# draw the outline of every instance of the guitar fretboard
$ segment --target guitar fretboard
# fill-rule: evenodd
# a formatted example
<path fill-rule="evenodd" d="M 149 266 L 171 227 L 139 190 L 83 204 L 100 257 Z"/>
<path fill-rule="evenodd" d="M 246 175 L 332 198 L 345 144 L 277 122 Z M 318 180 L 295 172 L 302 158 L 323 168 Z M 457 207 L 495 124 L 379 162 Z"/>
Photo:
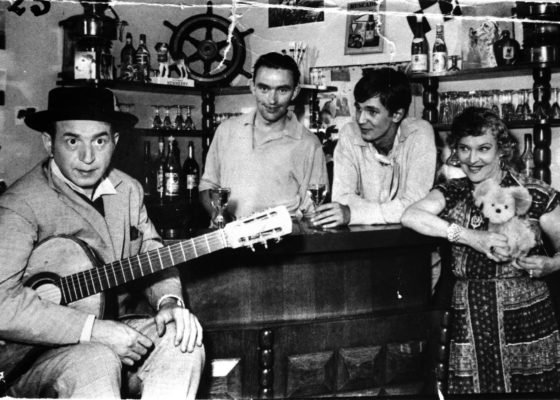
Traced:
<path fill-rule="evenodd" d="M 117 261 L 95 268 L 60 278 L 59 284 L 62 294 L 61 304 L 67 304 L 95 294 L 160 271 L 173 266 L 227 247 L 227 241 L 222 229 L 214 232 L 168 246 L 163 247 L 131 257 Z"/>

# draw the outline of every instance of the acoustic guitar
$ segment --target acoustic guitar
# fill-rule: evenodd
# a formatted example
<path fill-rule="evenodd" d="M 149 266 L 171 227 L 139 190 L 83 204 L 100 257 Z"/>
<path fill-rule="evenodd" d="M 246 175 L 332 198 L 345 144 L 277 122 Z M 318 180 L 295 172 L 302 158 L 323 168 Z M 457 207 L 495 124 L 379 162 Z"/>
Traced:
<path fill-rule="evenodd" d="M 229 223 L 224 228 L 188 240 L 182 241 L 127 258 L 102 265 L 97 260 L 94 253 L 84 242 L 69 236 L 55 236 L 39 243 L 34 249 L 27 263 L 27 268 L 38 272 L 24 280 L 23 284 L 35 290 L 41 299 L 75 308 L 103 319 L 105 312 L 105 292 L 127 283 L 210 253 L 226 248 L 249 247 L 254 250 L 254 244 L 263 244 L 266 248 L 268 240 L 274 239 L 278 241 L 283 236 L 292 232 L 291 216 L 284 205 Z M 6 341 L 5 345 L 0 345 L 0 372 L 4 372 L 8 382 L 22 370 L 44 347 L 29 344 Z"/>

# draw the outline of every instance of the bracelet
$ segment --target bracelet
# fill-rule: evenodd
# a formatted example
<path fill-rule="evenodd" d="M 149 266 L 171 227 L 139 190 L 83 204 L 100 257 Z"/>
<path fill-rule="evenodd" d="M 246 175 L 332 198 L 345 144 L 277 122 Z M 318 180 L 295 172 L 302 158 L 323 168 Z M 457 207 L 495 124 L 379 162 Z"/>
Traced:
<path fill-rule="evenodd" d="M 448 226 L 447 231 L 447 238 L 449 242 L 454 243 L 458 242 L 462 233 L 465 229 L 463 227 L 455 223 L 453 223 Z"/>
<path fill-rule="evenodd" d="M 163 295 L 158 301 L 156 308 L 157 311 L 159 311 L 162 304 L 164 300 L 171 298 L 175 300 L 177 304 L 178 307 L 185 308 L 184 302 L 183 301 L 180 297 L 173 295 Z"/>

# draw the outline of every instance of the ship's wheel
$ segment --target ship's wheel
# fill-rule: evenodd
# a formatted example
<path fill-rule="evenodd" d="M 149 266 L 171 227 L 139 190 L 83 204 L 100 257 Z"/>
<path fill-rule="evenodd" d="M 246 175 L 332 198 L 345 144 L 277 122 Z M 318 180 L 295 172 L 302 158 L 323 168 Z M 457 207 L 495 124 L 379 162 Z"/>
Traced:
<path fill-rule="evenodd" d="M 207 2 L 207 13 L 189 17 L 176 27 L 166 20 L 162 23 L 173 31 L 169 46 L 171 55 L 176 58 L 183 56 L 189 72 L 189 76 L 200 84 L 212 86 L 231 82 L 239 73 L 249 78 L 253 75 L 243 69 L 246 56 L 244 37 L 254 32 L 252 28 L 242 32 L 234 28 L 232 34 L 231 41 L 227 41 L 231 21 L 212 12 L 212 2 Z"/>

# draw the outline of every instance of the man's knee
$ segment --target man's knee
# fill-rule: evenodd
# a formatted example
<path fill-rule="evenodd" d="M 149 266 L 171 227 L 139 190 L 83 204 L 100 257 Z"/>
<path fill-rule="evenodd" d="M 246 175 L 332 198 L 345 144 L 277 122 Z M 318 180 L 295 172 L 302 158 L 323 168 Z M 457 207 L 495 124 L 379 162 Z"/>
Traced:
<path fill-rule="evenodd" d="M 69 374 L 90 377 L 96 377 L 102 375 L 114 377 L 120 376 L 122 365 L 118 355 L 112 349 L 105 345 L 98 343 L 83 343 L 72 347 L 71 351 L 68 351 L 63 358 L 64 369 Z"/>

